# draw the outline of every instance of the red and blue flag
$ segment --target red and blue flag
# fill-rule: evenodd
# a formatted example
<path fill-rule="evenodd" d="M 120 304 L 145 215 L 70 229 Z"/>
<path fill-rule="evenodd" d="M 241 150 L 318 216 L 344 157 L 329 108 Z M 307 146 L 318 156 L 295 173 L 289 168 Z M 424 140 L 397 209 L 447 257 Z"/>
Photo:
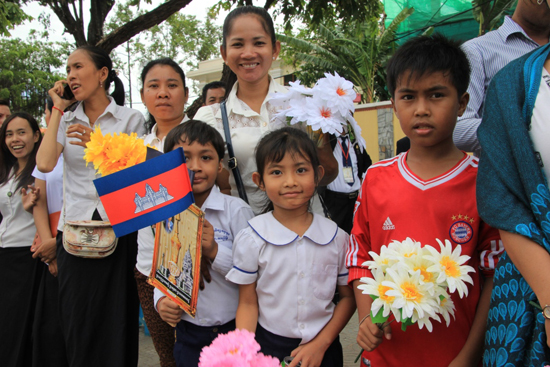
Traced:
<path fill-rule="evenodd" d="M 95 186 L 115 233 L 119 237 L 162 221 L 186 210 L 194 201 L 190 179 L 186 165 L 183 149 L 180 148 L 119 172 L 94 180 Z"/>

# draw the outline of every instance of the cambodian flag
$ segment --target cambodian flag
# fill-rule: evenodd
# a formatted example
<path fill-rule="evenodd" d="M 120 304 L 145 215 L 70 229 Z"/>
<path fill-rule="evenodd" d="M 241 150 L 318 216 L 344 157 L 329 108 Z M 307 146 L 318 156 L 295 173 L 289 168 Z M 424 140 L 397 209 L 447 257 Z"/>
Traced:
<path fill-rule="evenodd" d="M 179 149 L 166 153 L 137 165 L 95 180 L 93 181 L 115 233 L 119 237 L 162 221 L 186 210 L 194 201 L 190 179 L 186 165 L 183 149 Z"/>

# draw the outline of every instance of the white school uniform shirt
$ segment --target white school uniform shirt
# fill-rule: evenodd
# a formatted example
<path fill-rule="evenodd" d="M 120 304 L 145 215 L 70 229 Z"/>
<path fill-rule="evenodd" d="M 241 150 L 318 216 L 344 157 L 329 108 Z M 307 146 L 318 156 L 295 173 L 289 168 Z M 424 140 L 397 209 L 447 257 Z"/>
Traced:
<path fill-rule="evenodd" d="M 550 146 L 548 143 L 550 136 L 550 73 L 543 67 L 542 74 L 542 78 L 534 107 L 531 122 L 531 128 L 529 132 L 536 152 L 543 164 L 542 168 L 548 183 L 550 179 Z"/>
<path fill-rule="evenodd" d="M 231 133 L 231 140 L 250 206 L 255 213 L 260 213 L 267 202 L 267 197 L 252 180 L 252 174 L 257 170 L 254 151 L 259 140 L 270 131 L 281 127 L 271 124 L 271 117 L 279 111 L 268 102 L 271 93 L 287 93 L 287 88 L 270 79 L 268 94 L 261 107 L 260 114 L 251 109 L 248 105 L 237 97 L 238 82 L 235 83 L 226 101 L 228 120 Z M 202 121 L 217 129 L 225 140 L 220 103 L 200 108 L 193 119 Z M 224 166 L 230 173 L 231 195 L 239 197 L 233 174 L 227 165 L 229 157 L 227 151 L 223 159 Z"/>
<path fill-rule="evenodd" d="M 362 182 L 362 178 L 358 176 L 358 161 L 355 152 L 354 146 L 348 136 L 346 143 L 348 146 L 348 153 L 352 164 L 352 168 L 354 177 L 354 181 L 352 185 L 350 185 L 345 181 L 343 172 L 344 166 L 343 160 L 344 158 L 344 154 L 342 146 L 342 138 L 339 136 L 335 147 L 333 153 L 338 163 L 338 175 L 327 187 L 327 189 L 335 192 L 346 193 L 351 193 L 360 190 Z"/>
<path fill-rule="evenodd" d="M 210 283 L 205 282 L 205 290 L 199 290 L 196 315 L 194 319 L 184 312 L 181 319 L 200 326 L 209 326 L 222 325 L 235 319 L 238 302 L 238 286 L 226 280 L 225 277 L 232 267 L 232 251 L 234 240 L 239 232 L 248 226 L 247 221 L 255 216 L 249 206 L 242 199 L 222 194 L 215 185 L 201 208 L 205 213 L 205 218 L 214 226 L 214 238 L 218 246 L 218 252 L 210 269 L 212 279 Z M 154 301 L 155 307 L 164 294 L 155 288 L 154 293 Z"/>
<path fill-rule="evenodd" d="M 347 284 L 348 271 L 345 266 L 345 254 L 349 236 L 333 222 L 316 213 L 311 224 L 302 237 L 285 227 L 270 212 L 249 220 L 249 227 L 239 233 L 235 241 L 233 252 L 233 268 L 225 278 L 237 284 L 251 284 L 255 282 L 259 309 L 258 321 L 261 326 L 279 336 L 302 339 L 302 344 L 310 341 L 322 330 L 332 317 L 335 306 L 332 302 L 336 286 Z"/>
<path fill-rule="evenodd" d="M 64 146 L 65 196 L 65 211 L 67 220 L 90 220 L 96 208 L 103 220 L 108 220 L 107 216 L 93 183 L 94 179 L 101 177 L 94 168 L 93 164 L 86 165 L 84 158 L 84 147 L 77 145 L 69 144 L 70 141 L 81 141 L 75 138 L 67 138 L 66 131 L 69 125 L 79 124 L 92 128 L 84 111 L 83 104 L 79 103 L 74 112 L 66 111 L 61 119 L 57 136 L 57 142 Z M 94 129 L 99 125 L 103 134 L 112 133 L 137 133 L 138 137 L 145 135 L 145 120 L 143 115 L 136 110 L 117 105 L 115 101 L 109 95 L 110 103 L 94 124 Z M 64 219 L 63 212 L 58 225 L 58 230 L 63 231 Z"/>
<path fill-rule="evenodd" d="M 138 230 L 138 250 L 136 267 L 144 276 L 149 276 L 152 266 L 155 236 L 151 226 L 149 226 Z M 159 151 L 163 152 L 166 135 L 162 140 L 157 137 L 157 124 L 155 124 L 152 129 L 150 134 L 146 135 L 144 138 L 144 144 L 157 148 Z M 190 119 L 185 114 L 184 117 L 180 123 L 182 124 Z"/>
<path fill-rule="evenodd" d="M 36 231 L 33 215 L 25 211 L 22 204 L 21 189 L 15 190 L 17 183 L 14 178 L 13 169 L 9 178 L 4 185 L 0 186 L 0 211 L 3 217 L 0 227 L 0 248 L 6 248 L 29 247 L 32 245 Z"/>
<path fill-rule="evenodd" d="M 46 182 L 46 192 L 48 212 L 50 214 L 62 211 L 63 201 L 63 152 L 60 156 L 56 165 L 52 171 L 48 173 L 41 173 L 36 166 L 32 174 L 36 178 Z"/>

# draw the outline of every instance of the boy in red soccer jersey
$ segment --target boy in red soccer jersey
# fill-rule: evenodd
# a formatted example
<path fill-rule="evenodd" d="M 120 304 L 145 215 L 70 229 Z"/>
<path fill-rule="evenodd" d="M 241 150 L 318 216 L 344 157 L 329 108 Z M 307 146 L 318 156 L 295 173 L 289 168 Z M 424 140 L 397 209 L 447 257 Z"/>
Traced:
<path fill-rule="evenodd" d="M 475 184 L 478 160 L 455 147 L 452 137 L 457 118 L 463 114 L 469 99 L 467 92 L 470 71 L 468 60 L 458 44 L 441 36 L 420 36 L 409 41 L 399 48 L 389 62 L 387 68 L 387 79 L 394 109 L 403 130 L 411 142 L 410 150 L 395 157 L 376 163 L 368 169 L 356 206 L 355 218 L 346 259 L 349 270 L 349 282 L 353 287 L 356 297 L 360 324 L 357 341 L 364 350 L 361 366 L 383 367 L 392 366 L 476 366 L 480 365 L 485 333 L 485 328 L 492 286 L 492 276 L 502 245 L 497 231 L 481 221 L 476 206 Z M 468 264 L 477 270 L 471 274 L 474 284 L 468 284 L 468 296 L 461 299 L 455 294 L 451 295 L 456 308 L 455 317 L 447 328 L 445 322 L 433 321 L 433 333 L 414 325 L 403 332 L 397 321 L 381 329 L 368 318 L 373 300 L 357 288 L 360 277 L 372 277 L 371 271 L 361 265 L 371 258 L 368 252 L 380 253 L 380 248 L 394 240 L 403 241 L 408 237 L 439 249 L 436 239 L 452 241 L 453 246 L 462 245 L 462 254 L 470 256 Z"/>

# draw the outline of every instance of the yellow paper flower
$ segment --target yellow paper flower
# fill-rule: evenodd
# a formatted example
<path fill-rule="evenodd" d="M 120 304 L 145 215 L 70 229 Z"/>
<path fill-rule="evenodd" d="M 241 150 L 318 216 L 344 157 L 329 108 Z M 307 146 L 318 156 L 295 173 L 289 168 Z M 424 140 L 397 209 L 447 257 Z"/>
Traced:
<path fill-rule="evenodd" d="M 116 133 L 103 135 L 99 125 L 91 134 L 90 141 L 86 145 L 84 159 L 87 164 L 92 162 L 98 173 L 104 176 L 117 172 L 145 161 L 147 149 L 143 139 L 138 138 L 136 133 L 127 134 L 123 133 Z"/>

